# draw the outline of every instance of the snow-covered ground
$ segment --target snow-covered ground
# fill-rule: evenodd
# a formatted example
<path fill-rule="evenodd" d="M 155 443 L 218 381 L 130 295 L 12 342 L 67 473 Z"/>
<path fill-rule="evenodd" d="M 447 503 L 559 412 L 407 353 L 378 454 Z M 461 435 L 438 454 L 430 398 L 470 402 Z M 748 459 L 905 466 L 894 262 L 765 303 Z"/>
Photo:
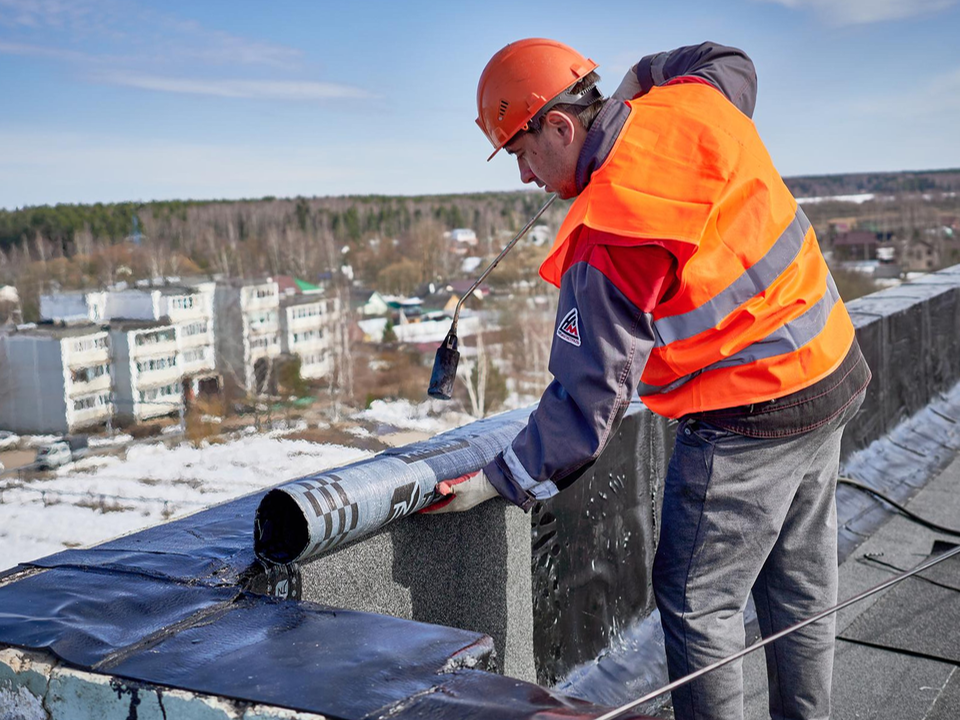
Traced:
<path fill-rule="evenodd" d="M 325 469 L 353 462 L 372 455 L 367 451 L 335 445 L 278 439 L 270 434 L 250 436 L 197 449 L 185 443 L 169 449 L 161 443 L 131 446 L 125 459 L 114 456 L 90 456 L 59 469 L 53 478 L 34 479 L 17 488 L 13 477 L 0 478 L 0 560 L 0 570 L 71 547 L 88 546 L 178 517 L 250 492 Z"/>
<path fill-rule="evenodd" d="M 829 196 L 822 196 L 801 198 L 797 198 L 797 202 L 801 204 L 814 204 L 826 201 L 847 202 L 859 204 L 875 199 L 876 195 L 873 193 L 861 193 L 857 194 Z"/>
<path fill-rule="evenodd" d="M 468 414 L 456 411 L 447 400 L 430 400 L 420 403 L 414 403 L 407 400 L 376 400 L 371 403 L 369 408 L 355 415 L 354 419 L 376 422 L 402 429 L 417 430 L 434 434 L 458 427 L 474 419 Z"/>

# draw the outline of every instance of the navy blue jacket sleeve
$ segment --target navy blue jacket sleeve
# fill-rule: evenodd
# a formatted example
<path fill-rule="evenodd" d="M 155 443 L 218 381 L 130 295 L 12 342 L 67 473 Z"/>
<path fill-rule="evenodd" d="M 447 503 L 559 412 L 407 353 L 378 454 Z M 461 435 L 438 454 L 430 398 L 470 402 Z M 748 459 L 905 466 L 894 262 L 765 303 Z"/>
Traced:
<path fill-rule="evenodd" d="M 743 113 L 752 118 L 757 99 L 757 78 L 754 64 L 742 50 L 709 42 L 694 46 L 689 46 L 646 56 L 637 63 L 635 70 L 643 95 L 655 86 L 660 86 L 680 77 L 692 77 L 707 81 L 718 89 Z"/>
<path fill-rule="evenodd" d="M 538 500 L 549 498 L 575 481 L 598 457 L 618 425 L 634 394 L 654 341 L 651 314 L 643 311 L 600 270 L 588 261 L 573 263 L 561 279 L 559 306 L 550 359 L 550 370 L 554 377 L 528 421 L 526 428 L 483 471 L 501 495 L 518 506 L 528 509 Z"/>

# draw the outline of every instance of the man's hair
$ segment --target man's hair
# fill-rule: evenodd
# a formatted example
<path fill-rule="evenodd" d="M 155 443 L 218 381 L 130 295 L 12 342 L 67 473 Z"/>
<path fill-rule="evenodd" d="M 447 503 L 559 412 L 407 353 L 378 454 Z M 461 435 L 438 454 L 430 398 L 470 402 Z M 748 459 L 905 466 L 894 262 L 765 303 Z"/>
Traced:
<path fill-rule="evenodd" d="M 585 106 L 572 104 L 558 103 L 549 110 L 558 110 L 578 120 L 585 130 L 589 130 L 606 100 L 601 96 L 590 104 Z M 575 94 L 580 94 L 599 82 L 600 76 L 596 71 L 592 71 L 569 88 L 568 92 Z M 540 132 L 542 116 L 538 115 L 529 122 L 530 126 L 526 132 L 535 134 Z"/>

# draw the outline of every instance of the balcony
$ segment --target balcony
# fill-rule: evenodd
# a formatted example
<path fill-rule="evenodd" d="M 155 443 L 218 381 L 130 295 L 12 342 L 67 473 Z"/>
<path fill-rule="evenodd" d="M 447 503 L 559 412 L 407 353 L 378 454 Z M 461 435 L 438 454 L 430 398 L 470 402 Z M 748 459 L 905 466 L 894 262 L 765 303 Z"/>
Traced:
<path fill-rule="evenodd" d="M 115 405 L 111 402 L 106 402 L 102 404 L 96 404 L 91 407 L 83 407 L 79 409 L 74 407 L 74 402 L 81 398 L 73 398 L 68 402 L 67 421 L 70 431 L 87 426 L 101 424 L 115 414 Z"/>
<path fill-rule="evenodd" d="M 110 390 L 112 381 L 109 371 L 99 376 L 88 379 L 71 379 L 67 384 L 67 395 L 71 398 L 103 392 Z"/>
<path fill-rule="evenodd" d="M 66 365 L 72 369 L 94 366 L 109 363 L 110 361 L 110 352 L 109 345 L 86 347 L 83 349 L 78 349 L 69 344 L 68 340 L 64 345 L 63 357 Z"/>

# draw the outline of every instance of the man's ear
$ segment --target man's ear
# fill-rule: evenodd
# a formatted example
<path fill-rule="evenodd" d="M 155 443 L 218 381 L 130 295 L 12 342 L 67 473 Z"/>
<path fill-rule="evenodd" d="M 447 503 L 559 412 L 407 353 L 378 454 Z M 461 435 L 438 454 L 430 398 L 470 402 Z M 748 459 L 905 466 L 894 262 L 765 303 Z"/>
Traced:
<path fill-rule="evenodd" d="M 573 143 L 580 129 L 579 123 L 565 113 L 558 110 L 550 110 L 544 117 L 542 123 L 543 131 L 557 135 L 560 139 L 563 146 L 568 146 Z"/>

